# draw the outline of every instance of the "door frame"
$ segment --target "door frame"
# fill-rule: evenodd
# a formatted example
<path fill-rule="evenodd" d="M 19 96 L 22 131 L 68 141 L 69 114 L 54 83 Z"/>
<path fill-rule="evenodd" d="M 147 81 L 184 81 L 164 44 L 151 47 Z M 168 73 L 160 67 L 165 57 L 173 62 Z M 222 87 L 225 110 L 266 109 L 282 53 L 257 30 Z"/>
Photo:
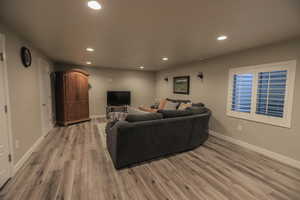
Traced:
<path fill-rule="evenodd" d="M 5 101 L 7 108 L 6 121 L 7 119 L 7 131 L 9 143 L 8 148 L 9 146 L 9 152 L 11 156 L 10 169 L 10 176 L 11 178 L 14 174 L 14 170 L 15 156 L 13 145 L 13 141 L 11 117 L 11 109 L 9 93 L 8 74 L 7 70 L 6 53 L 6 39 L 4 34 L 0 32 L 0 38 L 2 39 L 3 43 L 1 47 L 0 48 L 3 49 L 3 57 L 4 75 L 3 73 L 4 83 Z"/>
<path fill-rule="evenodd" d="M 50 131 L 52 130 L 54 126 L 53 118 L 53 114 L 52 112 L 49 124 L 51 123 L 51 126 L 47 133 L 46 131 L 45 133 L 45 126 L 44 122 L 45 122 L 43 110 L 44 110 L 42 103 L 43 97 L 42 98 L 44 88 L 45 88 L 43 80 L 43 76 L 42 72 L 43 72 L 42 68 L 42 64 L 43 62 L 47 62 L 50 71 L 50 65 L 45 59 L 41 58 L 39 58 L 38 65 L 39 89 L 40 96 L 40 100 L 41 118 L 41 122 L 42 128 L 41 126 L 42 132 L 42 136 L 46 136 L 49 132 Z M 49 91 L 51 95 L 51 108 L 49 109 L 52 109 L 52 103 L 53 105 L 52 99 L 53 101 L 52 97 L 51 84 L 51 78 L 49 73 L 50 89 L 50 91 Z"/>

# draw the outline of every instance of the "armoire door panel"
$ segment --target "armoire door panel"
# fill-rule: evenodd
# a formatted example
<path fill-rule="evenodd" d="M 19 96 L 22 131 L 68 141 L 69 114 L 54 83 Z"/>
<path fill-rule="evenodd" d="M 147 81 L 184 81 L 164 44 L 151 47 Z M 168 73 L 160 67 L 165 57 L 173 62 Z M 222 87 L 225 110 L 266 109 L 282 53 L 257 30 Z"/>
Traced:
<path fill-rule="evenodd" d="M 70 73 L 69 72 L 66 76 L 66 83 L 65 81 L 66 87 L 66 100 L 69 101 L 76 101 L 77 99 L 78 87 L 77 78 L 76 74 Z"/>
<path fill-rule="evenodd" d="M 84 108 L 85 109 L 80 109 L 79 114 L 81 118 L 89 118 L 89 108 L 88 110 L 89 106 L 89 102 L 87 101 L 81 101 L 80 104 L 80 108 Z"/>
<path fill-rule="evenodd" d="M 67 112 L 67 121 L 77 121 L 79 119 L 78 112 L 77 113 L 76 109 L 78 106 L 76 102 L 68 102 L 66 103 L 67 109 L 66 108 Z"/>
<path fill-rule="evenodd" d="M 80 74 L 77 78 L 78 82 L 77 82 L 79 86 L 78 87 L 79 95 L 79 99 L 80 101 L 88 99 L 88 79 L 85 77 L 81 75 Z"/>

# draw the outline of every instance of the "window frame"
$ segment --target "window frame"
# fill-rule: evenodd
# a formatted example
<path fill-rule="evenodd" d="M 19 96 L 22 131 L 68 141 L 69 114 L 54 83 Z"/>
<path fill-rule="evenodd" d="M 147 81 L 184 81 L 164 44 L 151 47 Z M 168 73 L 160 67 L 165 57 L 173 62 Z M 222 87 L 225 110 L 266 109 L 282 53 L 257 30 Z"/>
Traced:
<path fill-rule="evenodd" d="M 228 89 L 227 94 L 227 115 L 231 117 L 254 121 L 288 128 L 291 128 L 291 122 L 292 112 L 294 93 L 294 89 L 296 70 L 296 60 L 290 60 L 290 61 L 271 63 L 259 65 L 243 67 L 229 69 Z M 283 116 L 282 118 L 263 115 L 261 114 L 256 114 L 257 97 L 258 77 L 259 72 L 282 71 L 280 70 L 287 70 L 286 88 L 285 90 L 284 105 Z M 245 74 L 248 73 L 254 74 L 253 75 L 251 105 L 250 113 L 245 113 L 232 110 L 232 101 L 233 85 L 234 75 L 239 74 Z"/>

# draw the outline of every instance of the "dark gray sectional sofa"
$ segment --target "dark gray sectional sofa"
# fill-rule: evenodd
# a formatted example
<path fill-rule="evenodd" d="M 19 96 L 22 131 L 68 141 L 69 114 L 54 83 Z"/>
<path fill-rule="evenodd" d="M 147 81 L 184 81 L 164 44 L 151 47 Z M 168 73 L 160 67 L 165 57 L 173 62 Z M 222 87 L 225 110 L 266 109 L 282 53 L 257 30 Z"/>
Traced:
<path fill-rule="evenodd" d="M 107 137 L 107 147 L 115 167 L 117 169 L 123 168 L 134 164 L 172 154 L 187 151 L 198 147 L 206 141 L 208 137 L 208 127 L 209 119 L 211 114 L 210 110 L 202 106 L 194 106 L 183 111 L 173 110 L 163 110 L 156 113 L 152 113 L 140 115 L 128 115 L 125 121 L 112 122 L 108 124 L 106 129 Z"/>

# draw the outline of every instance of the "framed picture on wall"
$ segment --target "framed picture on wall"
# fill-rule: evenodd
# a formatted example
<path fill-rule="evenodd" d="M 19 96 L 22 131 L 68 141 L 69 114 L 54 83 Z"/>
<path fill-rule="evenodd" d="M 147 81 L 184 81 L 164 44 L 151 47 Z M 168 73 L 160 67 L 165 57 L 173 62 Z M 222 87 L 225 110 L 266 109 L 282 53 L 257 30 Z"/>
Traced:
<path fill-rule="evenodd" d="M 184 94 L 188 95 L 190 91 L 189 92 L 190 88 L 190 76 L 181 76 L 179 77 L 174 77 L 173 80 L 173 93 L 176 94 Z"/>

